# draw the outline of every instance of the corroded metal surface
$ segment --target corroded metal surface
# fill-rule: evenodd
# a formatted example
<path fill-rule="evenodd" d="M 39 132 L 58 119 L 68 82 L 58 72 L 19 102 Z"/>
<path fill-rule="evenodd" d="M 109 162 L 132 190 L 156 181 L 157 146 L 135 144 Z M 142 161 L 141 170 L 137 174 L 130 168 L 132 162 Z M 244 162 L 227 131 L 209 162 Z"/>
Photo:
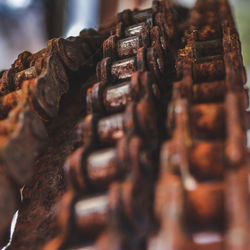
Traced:
<path fill-rule="evenodd" d="M 61 97 L 69 91 L 69 78 L 72 82 L 72 74 L 78 74 L 78 80 L 86 78 L 86 75 L 82 76 L 84 71 L 91 70 L 97 59 L 100 54 L 99 47 L 105 37 L 105 33 L 99 33 L 96 31 L 87 30 L 82 32 L 79 37 L 64 39 L 53 39 L 49 41 L 46 48 L 34 54 L 27 52 L 23 52 L 13 64 L 10 69 L 1 73 L 0 83 L 1 87 L 0 133 L 1 145 L 0 150 L 1 176 L 3 176 L 1 183 L 1 192 L 6 204 L 1 207 L 1 215 L 4 219 L 2 225 L 0 235 L 0 244 L 2 245 L 8 242 L 10 221 L 14 213 L 18 208 L 18 200 L 20 200 L 19 189 L 30 181 L 34 173 L 34 163 L 37 158 L 47 147 L 48 137 L 46 126 L 50 121 L 58 115 Z M 9 205 L 8 213 L 5 211 Z"/>
<path fill-rule="evenodd" d="M 249 104 L 246 102 L 244 86 L 246 82 L 245 73 L 240 52 L 239 38 L 231 14 L 230 8 L 227 1 L 198 1 L 190 14 L 190 28 L 186 35 L 186 47 L 179 51 L 178 66 L 178 75 L 183 77 L 174 86 L 173 99 L 169 108 L 170 114 L 167 128 L 172 134 L 172 138 L 163 144 L 161 152 L 161 175 L 157 185 L 155 195 L 156 199 L 155 208 L 161 225 L 159 231 L 150 242 L 149 249 L 163 249 L 164 245 L 171 249 L 249 249 L 249 213 L 247 177 L 240 174 L 247 172 L 246 143 L 245 110 Z M 163 194 L 164 185 L 170 185 L 171 194 Z M 233 214 L 238 212 L 242 216 L 236 221 Z M 229 188 L 228 181 L 233 175 L 236 182 L 232 181 Z M 222 44 L 222 49 L 216 49 L 214 41 L 218 44 Z M 218 83 L 223 83 L 223 89 L 218 87 Z M 175 211 L 171 219 L 171 212 L 173 208 Z M 210 94 L 205 89 L 208 85 Z M 239 235 L 234 234 L 238 230 L 240 231 Z M 215 14 L 217 8 L 220 15 Z M 235 63 L 230 59 L 235 58 Z M 237 197 L 235 192 L 239 192 Z M 172 228 L 173 232 L 168 231 Z M 200 89 L 204 88 L 204 92 Z"/>
<path fill-rule="evenodd" d="M 135 249 L 160 250 L 164 249 L 183 250 L 198 250 L 249 249 L 249 166 L 246 144 L 247 117 L 245 111 L 248 106 L 248 95 L 245 88 L 246 75 L 242 60 L 240 41 L 227 0 L 198 0 L 192 9 L 188 10 L 165 1 L 154 0 L 150 9 L 142 10 L 126 10 L 118 15 L 116 25 L 112 27 L 110 36 L 102 43 L 102 60 L 99 53 L 98 64 L 94 59 L 89 68 L 96 63 L 96 75 L 87 81 L 72 85 L 59 106 L 60 97 L 68 91 L 68 83 L 79 81 L 79 72 L 88 69 L 85 58 L 93 51 L 89 48 L 100 43 L 100 37 L 93 40 L 93 44 L 88 40 L 96 36 L 96 32 L 88 31 L 77 38 L 55 39 L 48 42 L 47 48 L 33 55 L 27 52 L 20 55 L 10 70 L 1 73 L 1 109 L 3 138 L 10 144 L 10 148 L 17 147 L 17 152 L 32 152 L 32 157 L 26 157 L 24 162 L 31 164 L 40 148 L 44 126 L 43 121 L 56 117 L 52 123 L 46 125 L 49 136 L 49 146 L 35 164 L 38 169 L 32 182 L 24 188 L 19 218 L 11 249 L 47 249 Z M 18 204 L 15 185 L 26 183 L 32 170 L 12 163 L 7 169 L 7 162 L 18 161 L 22 155 L 10 157 L 9 153 L 0 148 L 0 156 L 7 160 L 1 167 L 0 197 L 9 201 L 0 208 L 3 224 L 0 228 L 3 243 L 11 216 Z M 11 120 L 15 121 L 24 117 L 28 122 L 33 116 L 37 126 L 27 130 L 20 128 L 10 129 L 8 125 Z M 18 141 L 33 137 L 33 146 L 24 151 L 20 151 Z M 19 111 L 26 111 L 20 116 Z M 87 40 L 83 45 L 84 36 Z M 81 47 L 82 54 L 78 56 Z"/>
<path fill-rule="evenodd" d="M 98 82 L 87 93 L 87 105 L 89 114 L 81 124 L 82 131 L 79 135 L 83 145 L 69 157 L 65 165 L 65 173 L 68 178 L 69 188 L 61 206 L 60 216 L 61 234 L 47 245 L 44 249 L 181 249 L 248 249 L 249 241 L 247 234 L 249 227 L 247 174 L 242 174 L 247 172 L 245 110 L 248 105 L 246 92 L 244 86 L 246 82 L 245 71 L 243 66 L 238 35 L 233 22 L 228 1 L 198 1 L 191 12 L 183 39 L 183 48 L 177 50 L 176 69 L 176 79 L 173 75 L 168 82 L 163 79 L 171 75 L 173 55 L 168 49 L 174 47 L 174 42 L 178 37 L 173 21 L 168 2 L 153 1 L 153 8 L 136 12 L 128 11 L 120 12 L 115 34 L 110 36 L 103 44 L 103 54 L 105 58 L 97 65 L 97 74 Z M 147 69 L 153 77 L 143 78 Z M 162 118 L 165 113 L 166 123 L 164 132 Z M 171 90 L 171 82 L 173 82 L 172 96 L 166 93 Z M 241 215 L 238 221 L 235 217 L 238 211 Z M 166 104 L 168 105 L 166 115 L 164 109 Z M 137 70 L 141 73 L 132 73 Z"/>
<path fill-rule="evenodd" d="M 173 56 L 166 44 L 175 38 L 167 36 L 167 31 L 161 27 L 168 27 L 171 31 L 173 23 L 163 18 L 155 19 L 156 14 L 166 10 L 163 2 L 155 1 L 152 9 L 132 12 L 128 10 L 119 14 L 116 29 L 116 34 L 110 36 L 103 44 L 103 60 L 97 64 L 97 83 L 87 91 L 86 101 L 88 114 L 79 125 L 80 130 L 78 142 L 82 140 L 82 144 L 66 161 L 64 167 L 68 185 L 68 190 L 62 200 L 61 207 L 58 217 L 58 222 L 61 227 L 61 234 L 44 247 L 48 249 L 66 248 L 70 249 L 81 245 L 97 244 L 102 249 L 112 249 L 117 247 L 124 249 L 140 249 L 146 246 L 147 239 L 152 233 L 155 226 L 152 204 L 154 182 L 157 175 L 158 156 L 157 151 L 161 142 L 160 131 L 163 126 L 160 122 L 167 100 L 162 100 L 166 97 L 166 92 L 171 90 L 171 80 L 162 80 L 174 72 Z M 114 246 L 109 242 L 110 238 L 116 238 Z M 161 93 L 160 89 L 165 91 Z"/>

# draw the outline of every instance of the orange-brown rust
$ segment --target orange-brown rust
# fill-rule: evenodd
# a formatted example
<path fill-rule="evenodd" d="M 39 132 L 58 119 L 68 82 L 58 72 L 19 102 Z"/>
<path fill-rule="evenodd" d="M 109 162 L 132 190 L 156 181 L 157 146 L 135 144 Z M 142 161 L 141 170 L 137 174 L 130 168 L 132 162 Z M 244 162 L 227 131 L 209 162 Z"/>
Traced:
<path fill-rule="evenodd" d="M 205 137 L 206 138 L 223 138 L 225 134 L 225 114 L 224 105 L 219 103 L 212 103 L 210 104 L 198 104 L 193 106 L 191 111 L 192 123 L 192 127 L 193 135 L 199 138 Z"/>
<path fill-rule="evenodd" d="M 207 102 L 214 102 L 223 101 L 226 90 L 226 86 L 225 81 L 215 81 L 213 82 L 207 82 L 196 84 L 195 83 L 192 87 L 193 91 L 192 96 L 192 100 L 194 103 Z"/>
<path fill-rule="evenodd" d="M 187 222 L 190 227 L 195 229 L 204 228 L 208 228 L 212 226 L 217 225 L 217 227 L 222 228 L 224 223 L 223 210 L 224 212 L 224 187 L 223 183 L 219 182 L 205 182 L 203 183 L 198 183 L 194 190 L 186 190 L 185 195 L 186 202 L 185 207 L 185 211 Z"/>
<path fill-rule="evenodd" d="M 201 179 L 221 178 L 223 177 L 224 165 L 224 146 L 223 142 L 210 142 L 202 141 L 200 142 L 194 143 L 194 144 L 191 149 L 190 154 L 190 170 L 191 172 L 196 178 Z"/>
<path fill-rule="evenodd" d="M 198 63 L 194 63 L 193 66 L 193 75 L 194 81 L 195 83 L 207 81 L 208 82 L 217 80 L 221 80 L 224 78 L 225 74 L 225 70 L 224 63 L 222 59 L 217 59 L 217 60 L 205 62 Z"/>

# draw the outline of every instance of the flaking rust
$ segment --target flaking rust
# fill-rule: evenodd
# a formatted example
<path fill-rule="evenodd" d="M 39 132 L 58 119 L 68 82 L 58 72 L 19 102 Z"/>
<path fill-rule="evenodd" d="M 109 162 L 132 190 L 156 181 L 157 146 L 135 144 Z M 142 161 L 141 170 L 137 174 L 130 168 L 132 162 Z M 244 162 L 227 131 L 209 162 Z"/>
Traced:
<path fill-rule="evenodd" d="M 170 101 L 161 100 L 168 95 L 164 91 L 172 90 L 163 79 L 174 69 L 168 48 L 173 48 L 174 34 L 173 16 L 169 15 L 171 8 L 168 2 L 153 1 L 153 8 L 136 12 L 126 10 L 119 14 L 116 29 L 103 45 L 104 58 L 97 66 L 97 83 L 87 91 L 87 110 L 88 114 L 79 126 L 78 136 L 81 146 L 66 160 L 65 171 L 69 185 L 69 190 L 66 196 L 75 192 L 68 201 L 68 207 L 61 211 L 60 217 L 68 217 L 67 223 L 60 224 L 64 233 L 49 244 L 46 249 L 52 248 L 75 249 L 163 249 L 227 249 L 248 249 L 249 243 L 245 236 L 249 226 L 246 222 L 248 206 L 246 201 L 247 187 L 243 174 L 247 170 L 245 112 L 247 95 L 244 86 L 246 81 L 238 37 L 227 0 L 215 1 L 198 1 L 190 12 L 189 25 L 182 39 L 184 47 L 177 51 L 176 72 L 177 81 L 173 78 L 173 92 Z M 142 77 L 145 71 L 151 71 L 152 79 L 146 85 Z M 240 240 L 236 242 L 234 230 L 241 230 Z M 166 116 L 165 131 L 161 126 L 163 112 Z M 240 220 L 236 219 L 237 210 L 241 212 Z M 73 207 L 72 211 L 68 209 L 70 203 Z M 94 219 L 93 210 L 99 220 Z M 75 231 L 74 237 L 68 230 Z M 155 133 L 156 126 L 161 133 Z M 124 174 L 118 175 L 118 168 Z M 143 143 L 144 151 L 139 149 Z M 230 198 L 229 189 L 233 194 Z M 220 15 L 215 11 L 220 9 Z M 167 110 L 163 105 L 168 104 Z M 93 208 L 90 213 L 89 206 Z"/>
<path fill-rule="evenodd" d="M 245 224 L 242 219 L 248 216 L 249 207 L 246 196 L 248 189 L 242 173 L 247 171 L 246 146 L 245 110 L 248 105 L 244 97 L 245 71 L 240 54 L 239 38 L 233 22 L 228 1 L 198 1 L 190 15 L 190 32 L 186 34 L 186 48 L 179 51 L 179 55 L 181 59 L 178 63 L 178 75 L 184 79 L 174 84 L 173 99 L 169 108 L 170 115 L 167 120 L 167 129 L 172 137 L 163 144 L 161 154 L 161 176 L 158 182 L 155 194 L 156 200 L 155 209 L 161 225 L 157 235 L 153 237 L 149 245 L 149 249 L 163 249 L 163 245 L 171 249 L 249 249 L 249 241 L 246 237 L 246 233 L 249 229 L 249 219 Z M 169 185 L 169 189 L 176 192 L 164 195 L 162 190 Z M 234 214 L 237 210 L 241 215 L 240 220 L 235 220 Z M 238 242 L 233 230 L 241 230 Z M 176 209 L 173 220 L 170 205 Z M 216 16 L 215 7 L 221 11 L 220 15 Z M 211 237 L 216 237 L 214 241 L 205 241 Z M 236 202 L 236 196 L 230 197 L 237 192 L 239 196 Z M 169 232 L 170 227 L 174 229 L 174 233 Z M 209 96 L 206 88 L 211 88 Z M 230 188 L 226 185 L 231 181 Z M 166 208 L 163 214 L 162 206 Z M 232 191 L 230 196 L 228 189 Z M 228 207 L 229 201 L 232 207 Z M 218 45 L 223 46 L 220 50 Z"/>
<path fill-rule="evenodd" d="M 77 37 L 71 37 L 66 39 L 60 38 L 53 39 L 48 41 L 46 48 L 36 53 L 32 54 L 26 51 L 20 54 L 9 70 L 3 71 L 0 80 L 0 92 L 2 96 L 13 91 L 21 88 L 22 82 L 25 80 L 36 78 L 45 70 L 52 66 L 47 64 L 46 58 L 51 57 L 56 57 L 57 61 L 61 61 L 53 66 L 55 67 L 59 67 L 58 69 L 62 78 L 64 73 L 60 68 L 60 62 L 61 62 L 68 71 L 68 73 L 72 72 L 76 72 L 83 68 L 87 66 L 86 61 L 88 61 L 89 65 L 93 64 L 93 61 L 96 60 L 95 56 L 90 60 L 88 60 L 88 57 L 93 55 L 96 51 L 105 37 L 105 33 L 99 33 L 93 30 L 85 30 Z"/>
<path fill-rule="evenodd" d="M 23 193 L 23 201 L 19 207 L 19 217 L 17 223 L 16 230 L 14 234 L 12 244 L 9 248 L 31 249 L 36 245 L 37 249 L 41 249 L 46 242 L 52 239 L 58 234 L 59 230 L 55 217 L 58 210 L 57 204 L 61 197 L 65 191 L 65 181 L 62 167 L 67 156 L 71 153 L 77 143 L 75 139 L 75 133 L 77 121 L 81 118 L 82 111 L 85 103 L 81 102 L 82 94 L 78 78 L 73 81 L 70 89 L 68 93 L 64 95 L 60 103 L 61 112 L 48 123 L 46 123 L 46 130 L 48 134 L 48 146 L 36 160 L 33 166 L 35 170 L 32 180 L 26 183 Z M 88 73 L 94 72 L 93 67 Z M 89 82 L 83 82 L 88 86 Z M 32 224 L 30 222 L 32 217 Z"/>
<path fill-rule="evenodd" d="M 67 159 L 64 167 L 68 185 L 68 190 L 62 201 L 58 218 L 58 222 L 61 228 L 61 234 L 46 245 L 46 249 L 68 248 L 94 245 L 98 248 L 103 249 L 123 248 L 128 249 L 141 249 L 146 243 L 147 239 L 154 229 L 154 217 L 150 202 L 153 195 L 153 185 L 157 172 L 157 149 L 160 141 L 158 128 L 160 119 L 158 110 L 164 110 L 161 98 L 165 95 L 159 90 L 171 88 L 169 80 L 165 82 L 158 81 L 175 69 L 170 66 L 173 59 L 167 48 L 165 39 L 167 39 L 165 27 L 171 28 L 172 23 L 159 16 L 156 23 L 155 16 L 165 9 L 163 2 L 153 1 L 153 8 L 145 10 L 132 12 L 128 10 L 118 15 L 118 23 L 116 27 L 116 33 L 111 35 L 103 44 L 103 59 L 97 64 L 96 73 L 98 82 L 88 89 L 86 99 L 88 114 L 77 127 L 77 139 L 79 147 Z M 110 244 L 109 239 L 115 239 L 115 245 Z M 169 56 L 164 58 L 164 54 Z"/>
<path fill-rule="evenodd" d="M 99 55 L 98 48 L 106 35 L 105 31 L 101 33 L 92 30 L 82 31 L 79 37 L 64 39 L 61 38 L 49 40 L 46 48 L 34 54 L 28 52 L 24 52 L 20 54 L 9 70 L 1 72 L 0 85 L 1 98 L 0 123 L 0 138 L 1 142 L 0 155 L 1 172 L 3 176 L 1 183 L 1 192 L 3 200 L 6 200 L 6 204 L 1 207 L 1 215 L 4 219 L 2 225 L 0 235 L 0 244 L 2 246 L 8 242 L 11 217 L 18 208 L 19 188 L 28 183 L 34 174 L 33 167 L 35 160 L 43 153 L 47 146 L 48 138 L 46 123 L 52 121 L 58 114 L 61 97 L 67 93 L 70 87 L 68 79 L 72 77 L 73 72 L 77 73 L 81 79 L 82 75 L 78 71 L 83 71 L 92 67 Z M 9 213 L 5 212 L 9 205 Z"/>
<path fill-rule="evenodd" d="M 13 178 L 20 186 L 24 185 L 33 175 L 32 164 L 38 155 L 39 155 L 46 145 L 47 141 L 47 133 L 45 129 L 44 125 L 41 120 L 37 117 L 32 109 L 28 104 L 24 103 L 23 105 L 18 106 L 10 112 L 8 118 L 0 122 L 0 126 L 3 127 L 1 135 L 1 142 L 0 157 L 2 165 L 5 169 L 5 173 L 9 176 Z"/>
<path fill-rule="evenodd" d="M 151 8 L 143 10 L 126 10 L 118 14 L 115 27 L 110 28 L 110 36 L 104 40 L 104 33 L 97 35 L 95 31 L 87 31 L 76 38 L 52 39 L 45 49 L 33 54 L 26 52 L 20 55 L 10 70 L 1 73 L 2 96 L 0 97 L 3 134 L 3 142 L 13 143 L 9 146 L 19 152 L 20 144 L 15 141 L 31 139 L 34 146 L 20 152 L 36 154 L 45 138 L 43 121 L 52 121 L 46 124 L 49 133 L 49 146 L 36 163 L 38 170 L 31 185 L 24 189 L 24 200 L 11 249 L 31 249 L 35 245 L 40 249 L 107 249 L 188 250 L 195 249 L 200 250 L 249 249 L 249 206 L 248 202 L 249 188 L 249 175 L 246 145 L 246 119 L 245 110 L 248 105 L 248 95 L 245 88 L 246 75 L 242 59 L 239 37 L 227 0 L 198 0 L 190 11 L 166 1 L 153 0 Z M 21 159 L 13 153 L 13 158 L 0 147 L 0 156 L 3 160 L 0 193 L 3 199 L 14 184 L 9 179 L 19 185 L 26 183 L 32 170 L 21 164 L 19 169 L 15 163 L 8 167 L 7 163 Z M 10 211 L 5 210 L 7 206 L 0 207 L 6 217 L 0 230 L 5 233 L 11 216 L 19 201 L 9 198 Z M 96 66 L 96 74 L 83 84 L 80 91 L 80 84 L 68 84 L 79 80 L 76 75 Z M 86 59 L 103 42 L 101 46 L 88 67 Z M 34 115 L 35 128 L 25 130 Z M 20 128 L 21 117 L 26 117 L 27 125 Z M 31 164 L 35 157 L 25 157 L 24 163 Z M 59 103 L 62 97 L 62 105 L 58 116 Z M 181 18 L 181 13 L 187 13 Z M 15 196 L 14 191 L 9 194 Z"/>

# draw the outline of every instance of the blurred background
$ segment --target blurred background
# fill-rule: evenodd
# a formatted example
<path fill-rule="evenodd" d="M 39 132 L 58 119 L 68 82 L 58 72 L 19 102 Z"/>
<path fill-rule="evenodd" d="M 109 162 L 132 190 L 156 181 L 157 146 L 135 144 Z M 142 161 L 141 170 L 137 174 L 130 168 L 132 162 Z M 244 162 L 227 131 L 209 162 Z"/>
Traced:
<path fill-rule="evenodd" d="M 51 38 L 60 36 L 64 37 L 78 35 L 79 31 L 84 28 L 97 28 L 101 25 L 105 25 L 112 22 L 116 18 L 116 13 L 126 8 L 145 8 L 151 5 L 152 0 L 0 0 L 0 70 L 9 68 L 19 53 L 25 50 L 32 52 L 37 51 L 46 46 L 46 41 Z M 237 25 L 240 33 L 242 44 L 243 54 L 249 77 L 250 75 L 250 28 L 249 30 L 250 17 L 249 13 L 250 9 L 250 0 L 231 0 Z M 195 0 L 172 0 L 189 7 L 194 4 Z"/>

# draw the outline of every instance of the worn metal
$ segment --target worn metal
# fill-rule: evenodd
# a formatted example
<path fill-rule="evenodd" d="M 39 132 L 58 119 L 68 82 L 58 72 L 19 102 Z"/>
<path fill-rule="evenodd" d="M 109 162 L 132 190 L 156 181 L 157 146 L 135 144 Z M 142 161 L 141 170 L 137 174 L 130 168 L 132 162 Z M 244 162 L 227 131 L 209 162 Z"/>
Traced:
<path fill-rule="evenodd" d="M 199 0 L 191 10 L 185 10 L 172 4 L 168 1 L 153 1 L 152 8 L 144 10 L 126 10 L 118 15 L 116 26 L 111 28 L 110 36 L 104 42 L 102 47 L 103 59 L 96 65 L 96 77 L 92 76 L 82 87 L 82 91 L 74 90 L 67 96 L 74 97 L 63 106 L 62 114 L 71 116 L 72 108 L 69 103 L 73 102 L 76 91 L 80 92 L 82 109 L 74 120 L 81 120 L 71 130 L 75 137 L 66 156 L 57 139 L 52 139 L 54 145 L 65 158 L 64 171 L 67 187 L 63 198 L 57 205 L 57 220 L 54 224 L 58 230 L 53 239 L 46 245 L 44 249 L 146 249 L 150 250 L 175 249 L 200 250 L 249 249 L 249 206 L 248 202 L 249 184 L 248 153 L 246 147 L 246 138 L 247 122 L 245 110 L 248 105 L 248 96 L 245 89 L 246 75 L 242 59 L 239 38 L 227 0 Z M 80 45 L 86 49 L 83 54 L 87 57 L 91 51 L 89 42 L 82 46 L 81 37 L 64 40 L 52 40 L 47 47 L 56 48 L 57 54 L 48 55 L 45 49 L 34 55 L 24 52 L 15 63 L 15 67 L 1 74 L 2 79 L 12 79 L 2 90 L 7 93 L 9 88 L 12 92 L 0 98 L 2 104 L 1 115 L 6 119 L 18 106 L 18 102 L 22 99 L 35 115 L 47 121 L 56 116 L 60 97 L 68 91 L 67 76 L 72 80 L 75 75 L 74 71 L 80 72 L 84 64 L 74 51 Z M 3 168 L 5 174 L 21 184 L 31 177 L 18 172 L 15 165 L 5 169 L 6 163 Z M 3 136 L 9 139 L 12 131 L 7 123 L 2 122 Z M 39 144 L 34 140 L 33 147 L 27 149 L 34 155 Z M 12 212 L 6 214 L 3 230 L 5 230 Z M 45 59 L 52 60 L 51 67 L 44 66 Z M 4 181 L 3 190 L 10 184 Z M 72 50 L 72 56 L 64 53 Z M 63 143 L 67 144 L 67 134 Z M 179 16 L 186 11 L 185 17 Z M 28 62 L 33 55 L 32 63 Z M 20 86 L 16 90 L 14 84 Z"/>
<path fill-rule="evenodd" d="M 245 74 L 237 35 L 230 15 L 230 11 L 227 1 L 216 1 L 209 0 L 197 2 L 190 14 L 189 25 L 182 39 L 184 47 L 177 51 L 176 71 L 177 81 L 173 85 L 171 100 L 161 100 L 167 97 L 168 86 L 164 86 L 164 77 L 174 70 L 170 50 L 174 47 L 173 42 L 177 33 L 168 2 L 154 1 L 152 9 L 132 12 L 127 10 L 119 14 L 116 30 L 103 44 L 103 59 L 97 66 L 97 82 L 87 91 L 86 100 L 88 114 L 82 122 L 78 139 L 84 145 L 75 151 L 68 159 L 65 166 L 66 174 L 71 189 L 81 193 L 80 197 L 105 190 L 111 182 L 109 193 L 111 200 L 104 204 L 109 204 L 110 223 L 104 222 L 102 204 L 93 210 L 101 213 L 99 221 L 95 221 L 92 212 L 84 214 L 84 218 L 77 217 L 75 230 L 91 241 L 82 243 L 76 240 L 72 245 L 94 248 L 112 249 L 110 241 L 119 249 L 224 249 L 224 243 L 229 247 L 236 245 L 247 249 L 245 234 L 247 225 L 244 221 L 246 217 L 247 203 L 241 199 L 247 195 L 246 180 L 240 185 L 241 173 L 246 171 L 246 132 L 244 108 L 246 108 Z M 233 227 L 241 229 L 242 237 L 239 243 L 233 242 Z M 228 181 L 237 187 L 233 198 L 228 197 Z M 161 128 L 163 113 L 166 117 L 166 132 L 156 130 Z M 159 152 L 160 144 L 159 135 L 167 139 L 161 146 L 160 155 L 153 152 Z M 234 200 L 243 205 L 226 208 L 227 204 L 231 204 Z M 238 208 L 243 213 L 238 223 L 235 216 Z M 68 234 L 60 244 L 64 245 L 71 240 Z M 154 211 L 149 203 L 154 199 Z M 79 203 L 88 207 L 80 198 Z M 148 69 L 153 77 L 145 73 Z M 69 219 L 68 228 L 73 226 Z M 158 160 L 160 164 L 159 173 L 157 165 Z M 214 14 L 219 9 L 221 14 Z M 143 145 L 144 150 L 138 150 Z"/>
<path fill-rule="evenodd" d="M 100 53 L 98 49 L 107 34 L 89 30 L 81 33 L 79 37 L 64 39 L 61 38 L 49 40 L 46 48 L 34 54 L 28 52 L 24 52 L 20 54 L 9 70 L 1 72 L 0 85 L 1 98 L 0 123 L 0 134 L 1 144 L 0 151 L 1 173 L 1 190 L 2 204 L 0 213 L 2 224 L 0 231 L 0 243 L 1 247 L 8 242 L 9 238 L 10 223 L 13 215 L 18 208 L 20 197 L 19 189 L 30 181 L 34 173 L 34 162 L 45 151 L 48 141 L 48 137 L 47 130 L 44 122 L 50 121 L 58 115 L 60 101 L 62 96 L 69 91 L 69 85 L 68 78 L 72 77 L 72 73 L 86 68 L 90 69 Z M 88 57 L 89 64 L 86 62 Z"/>
<path fill-rule="evenodd" d="M 249 242 L 246 238 L 246 233 L 249 223 L 244 223 L 242 217 L 246 218 L 248 206 L 246 195 L 248 189 L 242 173 L 247 172 L 246 147 L 246 129 L 244 121 L 247 104 L 244 97 L 245 71 L 240 54 L 239 38 L 236 33 L 229 6 L 227 1 L 198 1 L 190 15 L 190 33 L 186 33 L 186 48 L 179 50 L 178 75 L 182 79 L 174 84 L 173 97 L 168 113 L 167 128 L 171 138 L 163 144 L 161 154 L 161 175 L 155 191 L 155 211 L 161 224 L 158 232 L 149 243 L 149 249 L 162 249 L 166 245 L 171 249 L 231 249 L 236 248 L 249 249 Z M 232 240 L 237 238 L 232 231 L 241 229 L 239 242 Z M 235 210 L 242 211 L 241 218 L 237 221 L 234 216 Z M 220 9 L 221 15 L 215 15 L 215 9 Z M 239 196 L 236 202 L 236 196 L 230 197 L 237 192 Z M 164 187 L 168 189 L 167 194 L 163 193 Z M 231 181 L 231 187 L 227 186 Z M 229 207 L 229 201 L 233 208 Z M 171 209 L 175 209 L 174 215 Z M 170 233 L 170 229 L 175 231 Z M 228 192 L 229 188 L 232 193 Z"/>

